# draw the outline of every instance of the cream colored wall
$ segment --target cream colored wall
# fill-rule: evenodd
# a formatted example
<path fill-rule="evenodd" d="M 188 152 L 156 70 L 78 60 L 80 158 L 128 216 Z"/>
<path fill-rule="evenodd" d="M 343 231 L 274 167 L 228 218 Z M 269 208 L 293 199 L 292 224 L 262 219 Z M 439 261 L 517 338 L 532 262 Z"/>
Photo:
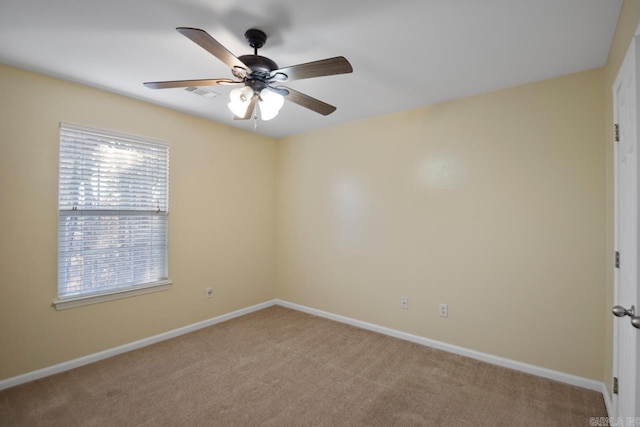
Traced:
<path fill-rule="evenodd" d="M 278 142 L 130 99 L 0 65 L 0 255 L 0 380 L 126 343 L 277 297 L 461 346 L 598 380 L 610 377 L 611 244 L 611 151 L 607 149 L 610 125 L 610 84 L 640 15 L 637 1 L 626 1 L 607 67 L 541 82 L 293 137 Z M 59 120 L 170 141 L 172 145 L 171 172 L 170 275 L 175 284 L 170 291 L 58 312 L 49 306 L 56 293 L 56 257 L 57 133 Z M 450 318 L 437 317 L 437 303 L 449 303 Z M 399 309 L 399 296 L 409 296 L 409 311 Z M 214 299 L 203 299 L 205 286 L 214 286 Z"/>
<path fill-rule="evenodd" d="M 613 317 L 610 310 L 613 305 L 614 278 L 613 253 L 614 204 L 613 165 L 613 147 L 612 143 L 613 127 L 613 101 L 612 88 L 621 64 L 636 30 L 640 24 L 640 0 L 625 0 L 618 22 L 615 35 L 610 50 L 605 70 L 605 126 L 606 132 L 604 148 L 606 171 L 606 247 L 606 275 L 603 313 L 606 333 L 604 344 L 605 353 L 604 382 L 607 386 L 610 396 L 612 392 L 613 342 Z"/>
<path fill-rule="evenodd" d="M 273 140 L 123 97 L 0 65 L 0 280 L 0 380 L 147 337 L 274 298 L 275 196 L 275 144 Z M 171 142 L 170 231 L 169 273 L 174 283 L 172 290 L 57 312 L 50 305 L 56 294 L 58 125 L 61 121 L 164 140 Z M 214 298 L 204 299 L 206 286 L 214 287 Z"/>
<path fill-rule="evenodd" d="M 603 68 L 554 79 L 288 138 L 280 143 L 277 170 L 277 245 L 276 294 L 282 299 L 475 350 L 597 380 L 603 380 L 604 340 L 603 310 L 605 247 L 604 122 Z M 438 317 L 438 303 L 449 304 L 449 319 Z M 409 310 L 400 310 L 400 295 L 409 297 Z"/>

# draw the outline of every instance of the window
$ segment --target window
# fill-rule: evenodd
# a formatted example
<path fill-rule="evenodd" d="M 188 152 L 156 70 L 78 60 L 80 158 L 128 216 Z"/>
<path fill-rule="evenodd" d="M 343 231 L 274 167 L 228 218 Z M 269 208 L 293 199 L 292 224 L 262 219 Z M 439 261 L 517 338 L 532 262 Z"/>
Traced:
<path fill-rule="evenodd" d="M 168 220 L 169 146 L 165 143 L 66 124 L 60 124 L 58 219 L 58 299 L 53 305 L 58 309 L 87 304 L 142 293 L 165 289 L 171 284 L 168 280 Z"/>

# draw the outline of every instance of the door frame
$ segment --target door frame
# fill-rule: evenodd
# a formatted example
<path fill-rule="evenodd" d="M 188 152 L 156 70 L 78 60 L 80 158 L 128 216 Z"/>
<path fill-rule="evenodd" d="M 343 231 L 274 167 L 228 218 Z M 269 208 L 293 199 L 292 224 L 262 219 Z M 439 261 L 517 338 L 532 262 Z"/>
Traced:
<path fill-rule="evenodd" d="M 621 75 L 622 67 L 632 49 L 636 50 L 633 66 L 636 82 L 636 113 L 634 117 L 636 124 L 636 136 L 637 141 L 636 151 L 640 149 L 640 66 L 640 25 L 636 31 L 627 49 L 625 56 L 612 86 L 613 104 L 613 121 L 614 127 L 611 140 L 615 141 L 615 124 L 619 123 L 618 99 L 617 92 L 618 88 L 621 84 Z M 614 202 L 613 217 L 614 221 L 613 234 L 613 253 L 614 257 L 619 248 L 619 195 L 618 163 L 620 154 L 619 143 L 613 142 L 613 191 Z M 623 319 L 613 319 L 613 342 L 612 379 L 619 376 L 619 366 L 618 343 L 620 327 L 631 327 Z M 618 395 L 611 393 L 611 398 L 606 401 L 608 413 L 612 417 L 620 417 L 618 413 Z M 614 275 L 613 304 L 620 304 L 619 271 L 614 265 L 613 271 Z M 640 398 L 640 373 L 636 373 L 635 399 L 637 403 Z M 640 202 L 640 184 L 637 178 L 635 192 L 636 196 Z M 636 284 L 638 295 L 636 299 L 640 299 L 640 280 Z M 637 164 L 638 179 L 640 177 L 640 160 Z M 640 308 L 640 300 L 636 306 L 636 316 Z M 633 259 L 636 263 L 636 270 L 638 273 L 638 259 Z M 640 238 L 637 243 L 640 251 Z M 640 410 L 640 405 L 637 405 L 636 410 Z M 640 233 L 640 220 L 638 225 Z M 640 203 L 639 205 L 639 216 L 640 214 Z M 636 369 L 640 368 L 639 363 Z"/>

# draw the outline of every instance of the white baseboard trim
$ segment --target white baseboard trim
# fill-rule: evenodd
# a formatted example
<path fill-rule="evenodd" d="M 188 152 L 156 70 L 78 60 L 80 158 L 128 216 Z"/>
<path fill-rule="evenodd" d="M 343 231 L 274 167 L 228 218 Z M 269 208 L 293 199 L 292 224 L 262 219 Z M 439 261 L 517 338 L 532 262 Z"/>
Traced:
<path fill-rule="evenodd" d="M 276 301 L 272 300 L 209 319 L 156 335 L 123 345 L 92 354 L 51 366 L 6 379 L 0 381 L 0 390 L 6 389 L 12 387 L 42 378 L 79 367 L 147 346 L 204 328 L 275 305 Z"/>
<path fill-rule="evenodd" d="M 336 321 L 430 347 L 500 366 L 599 392 L 603 394 L 607 411 L 611 415 L 611 400 L 604 383 L 585 378 L 476 351 L 419 336 L 324 311 L 278 299 L 275 299 L 183 327 L 120 346 L 27 373 L 0 381 L 0 390 L 12 387 L 82 366 L 166 340 L 207 327 L 269 307 L 277 305 Z"/>
<path fill-rule="evenodd" d="M 426 346 L 500 366 L 580 387 L 599 392 L 606 390 L 605 385 L 601 382 L 517 361 L 445 343 L 373 324 L 316 309 L 282 300 L 276 299 L 275 304 L 303 312 L 387 335 Z M 605 397 L 605 405 L 608 398 Z"/>

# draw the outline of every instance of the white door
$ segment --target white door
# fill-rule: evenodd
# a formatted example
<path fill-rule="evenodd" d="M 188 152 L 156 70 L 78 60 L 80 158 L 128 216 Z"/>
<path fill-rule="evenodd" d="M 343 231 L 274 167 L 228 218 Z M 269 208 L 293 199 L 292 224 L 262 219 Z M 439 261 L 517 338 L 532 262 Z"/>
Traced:
<path fill-rule="evenodd" d="M 638 205 L 638 134 L 637 130 L 638 112 L 637 75 L 640 43 L 634 38 L 625 58 L 613 87 L 614 105 L 614 118 L 619 127 L 619 141 L 615 143 L 614 155 L 615 179 L 615 249 L 620 261 L 616 260 L 614 302 L 618 307 L 616 316 L 622 316 L 614 319 L 614 377 L 618 377 L 618 394 L 613 394 L 613 416 L 623 418 L 640 416 L 640 384 L 639 380 L 640 366 L 638 359 L 640 339 L 640 330 L 635 328 L 630 321 L 634 316 L 640 315 L 640 305 L 638 299 L 638 234 L 639 230 Z M 630 310 L 633 305 L 635 312 Z"/>

